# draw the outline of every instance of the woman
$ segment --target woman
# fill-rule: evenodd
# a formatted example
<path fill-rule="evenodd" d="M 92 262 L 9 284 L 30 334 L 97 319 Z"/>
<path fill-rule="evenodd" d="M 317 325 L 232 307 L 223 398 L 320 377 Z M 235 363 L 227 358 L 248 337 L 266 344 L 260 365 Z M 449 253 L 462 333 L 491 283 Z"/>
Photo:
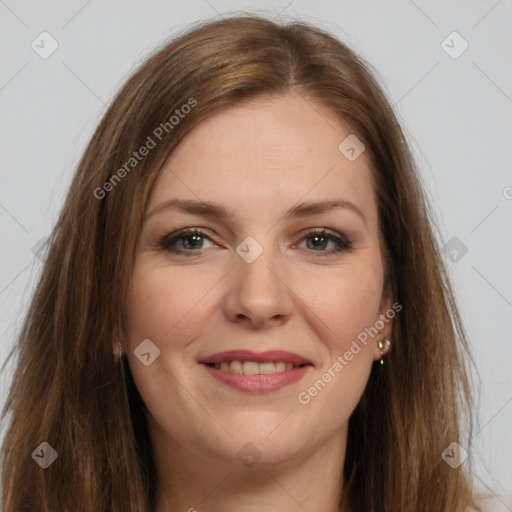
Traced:
<path fill-rule="evenodd" d="M 18 365 L 3 416 L 11 416 L 3 447 L 3 511 L 201 511 L 260 510 L 449 512 L 478 508 L 470 483 L 471 400 L 466 365 L 472 359 L 434 232 L 435 225 L 399 123 L 367 65 L 339 40 L 302 22 L 281 26 L 257 16 L 239 16 L 197 25 L 154 54 L 125 84 L 99 125 L 79 165 L 52 237 L 46 263 L 18 343 Z"/>

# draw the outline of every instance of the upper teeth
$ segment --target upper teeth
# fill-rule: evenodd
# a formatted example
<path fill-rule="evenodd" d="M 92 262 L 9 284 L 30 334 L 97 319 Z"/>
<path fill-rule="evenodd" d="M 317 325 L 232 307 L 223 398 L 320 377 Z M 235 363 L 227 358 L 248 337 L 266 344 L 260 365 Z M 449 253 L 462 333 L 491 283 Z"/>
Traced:
<path fill-rule="evenodd" d="M 281 361 L 260 363 L 252 361 L 233 361 L 229 362 L 214 363 L 215 368 L 226 371 L 230 371 L 236 373 L 242 373 L 247 375 L 264 374 L 272 374 L 276 372 L 280 372 L 298 367 L 298 366 L 288 362 Z"/>

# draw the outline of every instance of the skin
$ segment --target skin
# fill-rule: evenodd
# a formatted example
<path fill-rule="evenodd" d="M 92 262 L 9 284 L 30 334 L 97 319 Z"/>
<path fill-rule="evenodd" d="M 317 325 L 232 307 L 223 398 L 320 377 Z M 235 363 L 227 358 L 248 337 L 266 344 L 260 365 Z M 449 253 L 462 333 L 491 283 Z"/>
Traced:
<path fill-rule="evenodd" d="M 385 322 L 381 336 L 372 337 L 332 380 L 306 404 L 301 404 L 296 397 L 321 378 L 364 329 L 374 325 L 391 306 L 392 300 L 383 294 L 384 271 L 377 209 L 369 161 L 365 152 L 351 163 L 337 148 L 352 131 L 322 106 L 291 94 L 279 97 L 262 97 L 213 114 L 194 128 L 180 143 L 161 170 L 149 200 L 147 214 L 171 198 L 215 201 L 233 212 L 233 218 L 224 220 L 168 209 L 146 217 L 139 242 L 128 301 L 129 337 L 124 346 L 135 382 L 145 404 L 159 482 L 156 512 L 175 510 L 207 512 L 256 511 L 336 511 L 342 491 L 340 487 L 346 445 L 348 421 L 365 388 L 373 362 L 383 355 L 376 341 L 391 334 L 391 321 Z M 300 381 L 271 392 L 249 395 L 218 382 L 197 362 L 199 358 L 223 351 L 244 348 L 259 352 L 274 349 L 288 350 L 308 358 L 314 365 Z M 302 218 L 286 219 L 283 214 L 296 203 L 343 199 L 353 202 L 364 215 L 365 221 L 350 209 L 335 209 Z M 198 241 L 186 236 L 173 245 L 192 256 L 172 254 L 157 245 L 161 237 L 185 227 L 202 228 L 206 237 Z M 304 230 L 325 227 L 330 234 L 340 234 L 350 240 L 353 248 L 328 255 L 337 245 L 329 238 L 318 241 Z M 238 245 L 250 235 L 264 250 L 256 260 L 249 264 L 235 252 Z M 160 356 L 145 367 L 133 353 L 143 339 L 150 339 L 160 350 Z M 262 456 L 255 466 L 246 467 L 236 455 L 250 441 Z"/>

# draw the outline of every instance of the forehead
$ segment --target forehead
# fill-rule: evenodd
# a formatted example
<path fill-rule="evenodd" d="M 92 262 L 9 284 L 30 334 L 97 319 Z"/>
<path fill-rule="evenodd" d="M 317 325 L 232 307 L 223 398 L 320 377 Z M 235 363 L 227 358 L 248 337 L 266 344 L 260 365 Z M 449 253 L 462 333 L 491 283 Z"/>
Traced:
<path fill-rule="evenodd" d="M 224 204 L 242 217 L 253 218 L 256 213 L 260 218 L 265 213 L 278 213 L 300 200 L 311 201 L 342 198 L 359 204 L 369 217 L 377 216 L 369 160 L 364 152 L 352 162 L 337 147 L 352 133 L 350 127 L 322 105 L 299 96 L 289 95 L 280 97 L 262 97 L 216 112 L 198 124 L 177 146 L 161 170 L 155 184 L 147 209 L 175 197 L 213 201 Z"/>

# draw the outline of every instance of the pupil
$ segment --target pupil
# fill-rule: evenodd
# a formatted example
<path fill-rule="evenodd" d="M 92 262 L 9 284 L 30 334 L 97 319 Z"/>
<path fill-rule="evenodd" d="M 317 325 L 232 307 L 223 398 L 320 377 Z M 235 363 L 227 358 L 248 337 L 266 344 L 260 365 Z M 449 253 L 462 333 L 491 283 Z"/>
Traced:
<path fill-rule="evenodd" d="M 197 247 L 197 244 L 199 244 L 201 240 L 201 237 L 197 235 L 191 235 L 185 238 L 187 239 L 184 240 L 188 241 L 192 239 L 195 239 L 195 242 L 192 242 L 192 244 L 189 243 L 189 245 L 193 247 Z"/>
<path fill-rule="evenodd" d="M 313 243 L 313 244 L 315 247 L 319 247 L 323 246 L 323 242 L 324 240 L 325 242 L 325 237 L 319 236 L 315 236 L 311 239 Z M 316 242 L 320 241 L 318 240 L 322 241 L 319 245 L 316 245 Z"/>

